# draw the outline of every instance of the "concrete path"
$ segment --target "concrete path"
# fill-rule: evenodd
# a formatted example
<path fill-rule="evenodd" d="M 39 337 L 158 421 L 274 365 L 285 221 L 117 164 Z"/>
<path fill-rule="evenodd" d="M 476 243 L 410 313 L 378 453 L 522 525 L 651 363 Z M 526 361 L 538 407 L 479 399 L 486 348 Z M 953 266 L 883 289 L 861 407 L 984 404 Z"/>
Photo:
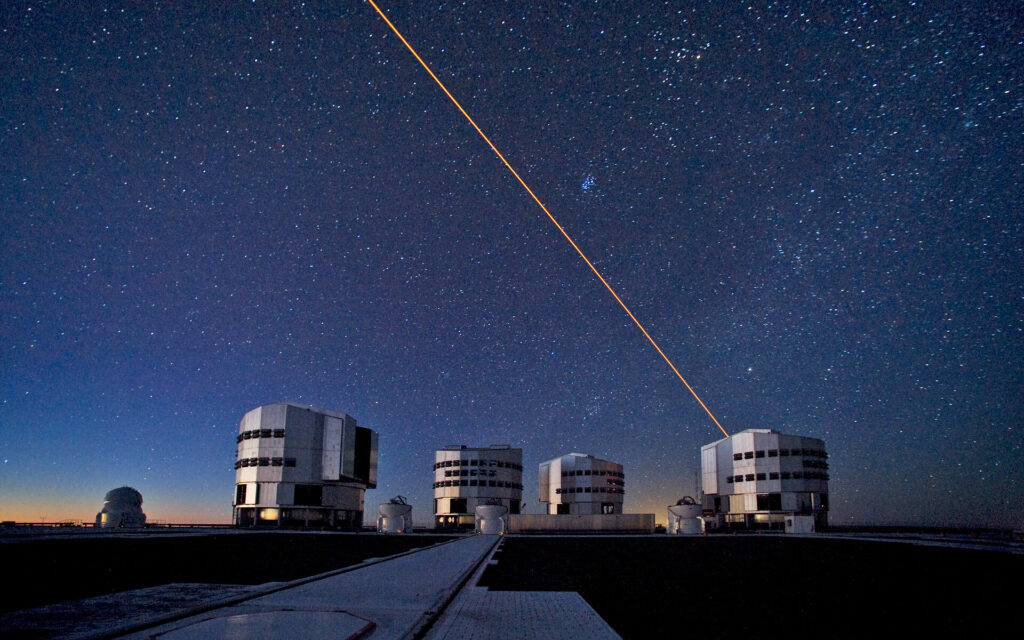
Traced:
<path fill-rule="evenodd" d="M 361 638 L 384 639 L 411 638 L 436 618 L 437 613 L 452 597 L 493 549 L 499 540 L 497 536 L 470 536 L 406 554 L 393 559 L 307 582 L 223 608 L 182 619 L 122 637 L 132 639 L 155 638 L 174 640 L 243 638 L 250 640 L 265 638 L 300 638 L 304 640 L 317 640 L 321 638 Z"/>
<path fill-rule="evenodd" d="M 488 563 L 483 563 L 427 633 L 424 640 L 495 640 L 504 639 L 531 640 L 621 640 L 619 635 L 603 620 L 577 592 L 492 591 L 485 587 L 476 586 L 487 565 L 493 563 L 488 557 Z"/>

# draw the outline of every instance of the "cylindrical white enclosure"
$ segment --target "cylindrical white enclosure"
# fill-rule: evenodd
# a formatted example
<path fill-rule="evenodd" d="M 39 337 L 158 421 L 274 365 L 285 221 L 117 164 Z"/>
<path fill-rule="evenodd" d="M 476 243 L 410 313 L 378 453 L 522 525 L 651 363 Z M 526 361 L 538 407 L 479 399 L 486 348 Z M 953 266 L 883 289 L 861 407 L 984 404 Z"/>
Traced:
<path fill-rule="evenodd" d="M 411 532 L 413 523 L 412 516 L 412 506 L 407 504 L 385 503 L 379 505 L 378 510 L 379 515 L 378 522 L 378 531 L 382 533 L 407 533 Z"/>
<path fill-rule="evenodd" d="M 702 513 L 702 509 L 701 505 L 695 504 L 676 504 L 668 507 L 669 533 L 684 534 L 701 534 L 703 531 L 703 522 L 700 517 Z"/>
<path fill-rule="evenodd" d="M 504 534 L 507 530 L 507 515 L 508 511 L 507 507 L 500 505 L 478 505 L 475 509 L 476 532 L 488 535 L 497 535 Z"/>

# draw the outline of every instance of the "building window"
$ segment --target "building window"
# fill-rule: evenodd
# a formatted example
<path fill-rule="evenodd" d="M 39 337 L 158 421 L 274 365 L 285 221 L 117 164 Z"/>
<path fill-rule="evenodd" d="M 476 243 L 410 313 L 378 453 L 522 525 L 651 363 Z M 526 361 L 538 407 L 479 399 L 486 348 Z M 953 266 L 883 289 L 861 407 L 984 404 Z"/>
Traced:
<path fill-rule="evenodd" d="M 769 475 L 769 479 L 772 480 L 778 480 L 779 478 L 779 472 L 770 472 Z"/>
<path fill-rule="evenodd" d="M 270 466 L 270 458 L 268 457 L 262 457 L 257 460 L 259 461 L 258 462 L 259 466 Z"/>
<path fill-rule="evenodd" d="M 778 455 L 778 450 L 774 449 L 772 449 L 767 451 L 768 458 L 769 457 L 777 457 Z"/>
<path fill-rule="evenodd" d="M 755 451 L 755 458 L 764 458 L 766 453 L 762 450 L 758 450 L 760 451 Z"/>
<path fill-rule="evenodd" d="M 770 494 L 757 494 L 757 511 L 780 511 L 782 507 L 781 504 L 781 494 L 775 493 Z"/>
<path fill-rule="evenodd" d="M 322 495 L 323 485 L 311 485 L 297 484 L 294 488 L 294 504 L 300 506 L 322 506 Z"/>
<path fill-rule="evenodd" d="M 561 503 L 557 505 L 557 514 L 570 514 L 570 503 Z"/>
<path fill-rule="evenodd" d="M 296 465 L 296 459 L 294 458 L 284 458 L 284 466 L 287 467 L 295 467 Z"/>
<path fill-rule="evenodd" d="M 283 458 L 279 457 L 272 457 L 271 460 L 271 465 L 274 466 L 278 467 L 283 466 Z"/>
<path fill-rule="evenodd" d="M 734 453 L 733 456 L 734 461 L 737 460 L 742 460 L 743 456 L 743 454 L 741 453 Z"/>
<path fill-rule="evenodd" d="M 753 455 L 754 455 L 752 451 L 747 451 L 749 452 L 744 452 L 743 457 L 744 455 L 744 459 L 753 459 Z"/>
<path fill-rule="evenodd" d="M 790 479 L 791 475 L 789 472 L 782 472 L 781 475 L 781 479 L 786 479 L 786 480 Z"/>
<path fill-rule="evenodd" d="M 726 483 L 733 483 L 733 476 L 726 476 Z"/>
<path fill-rule="evenodd" d="M 789 456 L 790 454 L 788 449 L 780 449 L 779 451 L 779 455 L 782 456 Z"/>
<path fill-rule="evenodd" d="M 452 498 L 449 503 L 449 513 L 468 513 L 468 507 L 467 498 Z"/>
<path fill-rule="evenodd" d="M 238 505 L 245 504 L 246 492 L 247 486 L 243 484 L 238 484 L 236 488 L 235 504 Z"/>
<path fill-rule="evenodd" d="M 285 429 L 275 429 L 273 432 L 273 437 L 276 438 L 284 438 L 285 436 Z"/>
<path fill-rule="evenodd" d="M 756 480 L 761 481 L 766 480 L 766 474 L 764 473 L 757 473 L 756 476 Z"/>
<path fill-rule="evenodd" d="M 754 481 L 755 479 L 755 475 L 753 474 L 746 474 L 745 479 L 745 481 L 750 482 Z"/>
<path fill-rule="evenodd" d="M 272 430 L 270 429 L 261 429 L 259 433 L 259 437 L 266 438 L 272 437 Z"/>

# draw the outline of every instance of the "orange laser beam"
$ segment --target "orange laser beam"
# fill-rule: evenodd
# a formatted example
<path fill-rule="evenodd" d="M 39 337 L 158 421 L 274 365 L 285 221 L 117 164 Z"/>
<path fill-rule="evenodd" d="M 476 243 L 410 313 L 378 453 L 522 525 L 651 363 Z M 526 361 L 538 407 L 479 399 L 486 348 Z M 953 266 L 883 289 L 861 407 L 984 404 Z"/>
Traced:
<path fill-rule="evenodd" d="M 708 415 L 725 436 L 729 435 L 695 391 L 629 308 L 579 247 L 498 149 L 416 51 L 373 0 L 367 0 L 375 10 L 451 101 L 541 209 L 619 304 Z"/>

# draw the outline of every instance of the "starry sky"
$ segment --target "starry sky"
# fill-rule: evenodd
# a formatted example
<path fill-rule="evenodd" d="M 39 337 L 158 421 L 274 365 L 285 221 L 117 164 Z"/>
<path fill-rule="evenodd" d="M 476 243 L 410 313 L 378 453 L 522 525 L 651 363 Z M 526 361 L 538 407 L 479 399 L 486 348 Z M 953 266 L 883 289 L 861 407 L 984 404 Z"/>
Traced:
<path fill-rule="evenodd" d="M 397 493 L 408 497 L 419 522 L 430 520 L 433 451 L 446 445 L 507 443 L 524 449 L 526 512 L 537 512 L 537 463 L 575 450 L 624 464 L 627 512 L 653 512 L 663 523 L 666 505 L 695 492 L 700 448 L 722 435 L 604 288 L 367 2 L 22 2 L 0 6 L 0 519 L 92 521 L 107 490 L 126 484 L 141 490 L 151 522 L 230 522 L 237 426 L 246 410 L 287 400 L 348 413 L 380 434 L 379 489 L 367 492 L 367 513 Z M 384 2 L 383 9 L 608 279 L 730 433 L 757 427 L 824 439 L 830 455 L 831 522 L 1024 525 L 1024 366 L 1024 190 L 1024 7 L 1018 2 Z"/>

